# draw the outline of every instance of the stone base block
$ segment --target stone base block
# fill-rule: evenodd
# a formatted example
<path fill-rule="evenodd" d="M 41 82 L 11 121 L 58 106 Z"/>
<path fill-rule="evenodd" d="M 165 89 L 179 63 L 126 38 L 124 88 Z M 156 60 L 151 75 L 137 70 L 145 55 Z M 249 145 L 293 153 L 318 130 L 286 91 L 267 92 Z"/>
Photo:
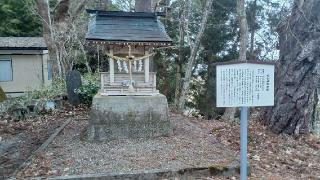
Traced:
<path fill-rule="evenodd" d="M 88 132 L 88 139 L 91 141 L 100 141 L 117 139 L 132 138 L 151 137 L 168 136 L 172 134 L 172 127 L 170 123 L 168 106 L 166 97 L 162 94 L 154 96 L 106 96 L 96 95 L 93 99 L 92 109 L 90 114 Z"/>

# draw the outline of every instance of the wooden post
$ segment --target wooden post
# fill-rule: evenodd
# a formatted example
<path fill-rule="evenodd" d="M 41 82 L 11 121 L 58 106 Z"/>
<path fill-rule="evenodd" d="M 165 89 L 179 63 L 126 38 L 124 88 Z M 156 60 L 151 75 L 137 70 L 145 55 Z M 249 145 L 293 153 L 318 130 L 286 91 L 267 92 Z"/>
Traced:
<path fill-rule="evenodd" d="M 149 57 L 145 59 L 144 62 L 144 66 L 145 78 L 145 82 L 148 83 L 149 81 Z M 145 52 L 145 55 L 149 55 L 149 50 L 148 48 Z"/>
<path fill-rule="evenodd" d="M 109 66 L 110 80 L 110 84 L 113 84 L 114 82 L 114 60 L 111 58 L 109 58 Z M 111 46 L 110 49 L 110 55 L 113 55 L 113 46 Z"/>
<path fill-rule="evenodd" d="M 153 77 L 154 75 L 153 80 L 153 89 L 152 87 L 154 93 L 156 90 L 156 72 L 154 72 Z"/>
<path fill-rule="evenodd" d="M 99 49 L 99 45 L 97 45 L 97 58 L 98 62 L 97 67 L 98 74 L 100 71 L 100 56 L 99 52 L 100 54 Z"/>
<path fill-rule="evenodd" d="M 104 93 L 104 73 L 100 73 L 101 77 L 101 93 Z"/>

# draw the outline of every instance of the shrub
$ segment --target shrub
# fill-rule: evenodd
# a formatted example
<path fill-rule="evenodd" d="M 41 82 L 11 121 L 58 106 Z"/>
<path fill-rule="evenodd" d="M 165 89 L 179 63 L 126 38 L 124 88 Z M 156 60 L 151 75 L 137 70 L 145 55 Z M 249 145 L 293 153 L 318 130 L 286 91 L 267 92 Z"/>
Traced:
<path fill-rule="evenodd" d="M 82 78 L 82 85 L 77 89 L 75 91 L 79 96 L 81 103 L 88 105 L 91 105 L 93 97 L 96 95 L 100 87 L 100 79 L 98 75 L 99 74 L 85 74 Z"/>
<path fill-rule="evenodd" d="M 55 100 L 56 97 L 62 96 L 66 94 L 66 86 L 65 82 L 63 78 L 58 78 L 53 80 L 51 84 L 42 87 L 36 90 L 30 91 L 25 94 L 25 95 L 18 97 L 8 99 L 0 104 L 0 118 L 6 114 L 12 115 L 15 120 L 20 120 L 24 118 L 27 113 L 29 113 L 30 107 L 32 107 L 34 113 L 37 114 L 46 113 L 45 107 L 47 102 Z"/>
<path fill-rule="evenodd" d="M 61 96 L 66 94 L 66 84 L 64 78 L 55 78 L 50 85 L 43 86 L 37 90 L 30 91 L 26 94 L 32 99 L 39 99 L 54 100 L 55 97 Z"/>

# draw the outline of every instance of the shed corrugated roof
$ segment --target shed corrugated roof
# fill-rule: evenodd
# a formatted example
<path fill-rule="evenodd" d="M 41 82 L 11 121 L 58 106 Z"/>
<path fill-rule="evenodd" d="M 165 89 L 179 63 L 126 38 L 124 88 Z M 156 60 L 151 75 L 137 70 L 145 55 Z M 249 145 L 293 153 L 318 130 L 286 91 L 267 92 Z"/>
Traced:
<path fill-rule="evenodd" d="M 164 26 L 157 18 L 157 14 L 153 13 L 129 12 L 113 12 L 103 11 L 89 11 L 89 13 L 94 13 L 94 16 L 91 20 L 88 27 L 88 31 L 86 35 L 86 39 L 90 41 L 102 41 L 111 43 L 159 43 L 170 44 L 172 41 L 170 37 L 166 33 Z"/>
<path fill-rule="evenodd" d="M 0 37 L 0 49 L 3 50 L 21 49 L 21 50 L 25 49 L 32 50 L 46 50 L 47 48 L 47 46 L 43 37 Z"/>

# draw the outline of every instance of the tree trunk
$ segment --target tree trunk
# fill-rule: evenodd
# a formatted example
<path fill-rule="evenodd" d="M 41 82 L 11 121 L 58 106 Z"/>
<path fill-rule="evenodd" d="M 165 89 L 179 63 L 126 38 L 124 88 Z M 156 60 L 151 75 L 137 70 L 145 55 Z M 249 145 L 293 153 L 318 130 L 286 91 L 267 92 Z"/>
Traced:
<path fill-rule="evenodd" d="M 320 103 L 319 99 L 318 97 L 318 101 L 316 105 L 315 114 L 314 112 L 315 116 L 314 114 L 314 120 L 312 122 L 312 132 L 317 136 L 320 138 Z M 317 98 L 318 96 L 319 98 L 320 92 L 320 82 L 318 83 L 317 92 Z"/>
<path fill-rule="evenodd" d="M 56 43 L 54 26 L 52 23 L 50 9 L 48 0 L 37 0 L 36 2 L 37 6 L 37 10 L 39 14 L 42 19 L 43 29 L 43 35 L 49 50 L 49 55 L 51 60 L 54 60 L 55 64 L 53 64 L 53 68 L 54 72 L 58 71 L 58 75 L 61 76 L 65 73 L 63 73 L 64 69 L 63 64 L 61 57 L 61 53 Z M 69 1 L 67 0 L 62 0 L 64 1 L 60 1 L 57 15 L 54 19 L 56 19 L 59 24 L 63 22 L 64 22 L 65 18 L 66 18 L 69 5 Z"/>
<path fill-rule="evenodd" d="M 39 15 L 40 15 L 42 19 L 43 29 L 43 33 L 44 39 L 48 42 L 50 42 L 51 39 L 50 34 L 50 24 L 51 24 L 49 12 L 48 7 L 48 2 L 47 2 L 43 0 L 37 0 L 36 3 L 37 7 L 37 11 Z M 49 47 L 49 44 L 48 45 Z"/>
<path fill-rule="evenodd" d="M 239 61 L 246 61 L 246 56 L 248 40 L 248 28 L 246 16 L 245 5 L 245 0 L 237 0 L 237 9 L 238 19 L 240 26 L 240 44 Z M 222 119 L 227 120 L 234 121 L 236 112 L 236 108 L 226 108 L 226 109 L 222 117 Z"/>
<path fill-rule="evenodd" d="M 174 106 L 177 110 L 178 109 L 179 101 L 180 90 L 181 84 L 181 67 L 180 62 L 177 62 L 176 67 L 175 83 L 175 91 Z"/>
<path fill-rule="evenodd" d="M 152 12 L 152 0 L 135 0 L 135 11 L 138 12 Z"/>
<path fill-rule="evenodd" d="M 215 83 L 216 83 L 215 78 L 216 80 L 215 73 L 216 72 L 215 69 L 216 69 L 215 65 L 214 61 L 215 62 L 213 53 L 208 53 L 207 62 L 207 76 L 206 83 L 205 100 L 205 114 L 204 112 L 205 119 L 212 119 L 217 115 L 214 111 L 214 109 L 216 106 L 216 101 L 215 96 L 216 92 Z"/>
<path fill-rule="evenodd" d="M 315 113 L 314 114 L 314 118 L 311 123 L 311 127 L 313 134 L 314 134 L 320 138 L 320 103 L 319 99 L 318 97 L 318 101 L 316 105 Z M 317 89 L 317 98 L 318 96 L 319 98 L 320 92 L 320 84 L 319 82 Z"/>
<path fill-rule="evenodd" d="M 174 106 L 176 109 L 180 109 L 178 108 L 179 104 L 179 99 L 181 83 L 181 65 L 184 59 L 184 45 L 185 31 L 186 13 L 185 7 L 185 3 L 183 3 L 181 9 L 180 15 L 179 32 L 179 51 L 178 60 L 176 64 L 175 89 L 175 93 Z"/>
<path fill-rule="evenodd" d="M 191 77 L 195 59 L 200 46 L 200 42 L 205 29 L 208 18 L 208 16 L 211 10 L 212 6 L 213 0 L 207 0 L 206 2 L 205 9 L 203 15 L 202 21 L 200 25 L 200 29 L 196 37 L 195 43 L 193 45 L 191 50 L 191 54 L 188 60 L 187 66 L 184 79 L 182 88 L 179 100 L 179 111 L 182 112 L 183 112 L 184 109 L 187 96 L 187 94 L 190 88 Z"/>
<path fill-rule="evenodd" d="M 253 5 L 253 10 L 251 20 L 252 20 L 251 25 L 251 35 L 250 40 L 251 38 L 250 43 L 250 60 L 254 60 L 256 59 L 254 51 L 254 46 L 255 36 L 255 32 L 256 16 L 257 0 L 254 0 Z"/>
<path fill-rule="evenodd" d="M 71 12 L 71 2 L 74 1 L 67 0 L 63 0 L 59 1 L 56 7 L 55 12 L 53 17 L 51 11 L 48 0 L 36 0 L 37 10 L 41 18 L 43 26 L 43 35 L 49 50 L 49 54 L 50 58 L 53 63 L 53 69 L 55 75 L 64 76 L 67 69 L 72 69 L 73 61 L 68 61 L 67 59 L 68 53 L 66 47 L 66 40 L 70 39 L 69 31 L 72 27 L 71 28 L 72 24 L 83 10 L 87 1 L 85 0 L 77 1 L 77 4 L 74 4 L 75 9 Z"/>
<path fill-rule="evenodd" d="M 51 15 L 50 11 L 49 4 L 48 0 L 37 0 L 36 3 L 37 7 L 37 11 L 39 14 L 42 20 L 43 30 L 43 36 L 45 40 L 48 47 L 50 59 L 54 62 L 52 65 L 54 75 L 58 70 L 58 74 L 61 75 L 62 73 L 62 65 L 59 56 L 58 48 L 55 43 L 54 39 L 53 30 L 54 32 L 53 27 L 51 19 Z"/>
<path fill-rule="evenodd" d="M 275 106 L 266 111 L 264 115 L 265 121 L 274 133 L 280 133 L 295 134 L 297 135 L 309 132 L 314 117 L 315 109 L 317 102 L 317 95 L 316 90 L 319 82 L 320 66 L 320 9 L 320 0 L 310 0 L 306 1 L 302 0 L 295 0 L 291 15 L 288 19 L 278 30 L 280 36 L 279 40 L 280 46 L 280 66 L 276 76 L 275 99 Z"/>
<path fill-rule="evenodd" d="M 248 40 L 248 28 L 246 16 L 245 5 L 245 0 L 238 0 L 237 3 L 237 12 L 239 17 L 240 27 L 240 45 L 239 60 L 242 61 L 246 61 L 246 56 Z"/>
<path fill-rule="evenodd" d="M 66 18 L 67 17 L 70 3 L 70 0 L 61 0 L 58 5 L 57 12 L 56 11 L 56 16 L 54 18 L 55 22 L 56 22 L 60 23 L 65 22 Z"/>
<path fill-rule="evenodd" d="M 231 121 L 235 121 L 236 109 L 237 108 L 226 108 L 224 113 L 221 118 L 223 120 Z"/>

